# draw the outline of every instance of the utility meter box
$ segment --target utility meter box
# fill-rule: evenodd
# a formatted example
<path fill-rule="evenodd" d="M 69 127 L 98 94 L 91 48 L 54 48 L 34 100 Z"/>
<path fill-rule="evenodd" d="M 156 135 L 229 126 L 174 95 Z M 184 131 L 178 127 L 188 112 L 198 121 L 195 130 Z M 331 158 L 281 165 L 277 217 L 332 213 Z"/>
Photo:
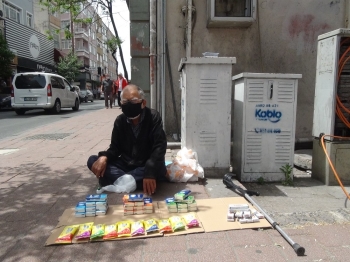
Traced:
<path fill-rule="evenodd" d="M 295 125 L 297 101 L 297 93 L 298 79 L 303 76 L 300 74 L 280 74 L 258 73 L 242 73 L 231 78 L 234 80 L 234 97 L 233 130 L 232 167 L 233 173 L 237 174 L 239 180 L 246 182 L 254 182 L 261 178 L 267 181 L 280 181 L 285 179 L 285 174 L 279 169 L 288 164 L 293 168 L 295 133 Z"/>
<path fill-rule="evenodd" d="M 199 164 L 204 168 L 205 177 L 221 177 L 229 171 L 230 163 L 231 114 L 232 84 L 232 65 L 236 63 L 236 57 L 194 57 L 181 60 L 178 70 L 181 72 L 180 77 L 180 85 L 182 90 L 181 101 L 181 147 L 186 147 L 197 152 Z"/>
<path fill-rule="evenodd" d="M 338 185 L 330 164 L 320 143 L 320 138 L 323 134 L 327 135 L 325 144 L 326 150 L 340 179 L 344 185 L 350 185 L 350 165 L 348 160 L 350 156 L 350 145 L 349 140 L 336 141 L 332 136 L 345 137 L 350 137 L 350 130 L 341 118 L 345 118 L 345 122 L 349 121 L 350 114 L 343 109 L 344 106 L 348 111 L 350 109 L 349 100 L 349 86 L 350 80 L 349 69 L 350 29 L 344 28 L 340 28 L 318 36 L 316 74 L 313 125 L 312 134 L 314 138 L 313 147 L 312 177 L 325 183 L 325 185 Z"/>

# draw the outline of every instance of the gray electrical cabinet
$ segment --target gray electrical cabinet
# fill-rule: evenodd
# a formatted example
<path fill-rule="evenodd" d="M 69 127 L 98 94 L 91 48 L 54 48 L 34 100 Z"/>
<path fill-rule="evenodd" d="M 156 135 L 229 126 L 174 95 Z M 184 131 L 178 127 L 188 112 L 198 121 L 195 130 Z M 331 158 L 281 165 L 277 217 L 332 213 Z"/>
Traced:
<path fill-rule="evenodd" d="M 340 108 L 339 101 L 347 108 L 350 109 L 349 98 L 349 86 L 350 82 L 349 69 L 349 62 L 343 67 L 340 66 L 344 60 L 349 58 L 349 52 L 346 56 L 345 52 L 350 48 L 350 29 L 345 28 L 341 28 L 318 36 L 316 73 L 314 106 L 313 125 L 312 134 L 314 138 L 313 145 L 312 177 L 317 179 L 325 183 L 325 185 L 339 185 L 335 177 L 332 168 L 320 143 L 320 138 L 323 134 L 327 135 L 325 144 L 326 150 L 338 174 L 340 179 L 344 185 L 350 185 L 350 140 L 337 141 L 331 136 L 350 137 L 350 130 L 337 115 L 337 107 L 343 112 L 346 119 L 349 120 L 350 115 L 344 110 Z"/>
<path fill-rule="evenodd" d="M 300 74 L 279 74 L 257 73 L 242 73 L 233 77 L 234 83 L 233 145 L 232 152 L 232 167 L 233 171 L 238 177 L 240 181 L 253 182 L 261 178 L 267 181 L 281 181 L 286 177 L 280 168 L 288 164 L 293 166 L 294 154 L 295 128 L 298 79 L 303 76 Z"/>
<path fill-rule="evenodd" d="M 231 114 L 232 79 L 232 65 L 236 63 L 236 57 L 194 57 L 182 59 L 178 69 L 181 72 L 180 77 L 180 85 L 182 90 L 181 101 L 181 147 L 186 147 L 197 152 L 199 164 L 203 167 L 205 176 L 210 177 L 221 177 L 229 171 L 230 163 Z"/>

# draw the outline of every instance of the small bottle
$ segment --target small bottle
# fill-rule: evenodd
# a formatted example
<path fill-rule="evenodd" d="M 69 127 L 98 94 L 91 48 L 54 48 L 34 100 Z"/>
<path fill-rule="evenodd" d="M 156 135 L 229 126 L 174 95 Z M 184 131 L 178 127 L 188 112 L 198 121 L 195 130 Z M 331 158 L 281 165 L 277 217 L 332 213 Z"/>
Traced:
<path fill-rule="evenodd" d="M 100 194 L 104 192 L 104 189 L 100 186 L 99 185 L 96 191 L 97 194 Z"/>

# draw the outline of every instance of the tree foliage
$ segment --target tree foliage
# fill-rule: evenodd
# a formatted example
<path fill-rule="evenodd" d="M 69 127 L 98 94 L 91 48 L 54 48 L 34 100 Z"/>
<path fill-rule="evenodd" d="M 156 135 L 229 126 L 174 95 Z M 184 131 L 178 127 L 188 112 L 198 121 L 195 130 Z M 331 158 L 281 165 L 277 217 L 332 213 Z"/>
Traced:
<path fill-rule="evenodd" d="M 107 40 L 106 43 L 107 47 L 111 53 L 116 63 L 116 73 L 118 73 L 118 61 L 116 55 L 116 51 L 117 53 L 118 48 L 123 42 L 124 41 L 117 37 L 113 37 L 113 38 Z"/>
<path fill-rule="evenodd" d="M 0 34 L 0 77 L 4 78 L 4 79 L 12 75 L 11 64 L 12 61 L 15 56 L 10 50 L 9 51 L 8 45 L 6 40 L 2 34 Z"/>
<path fill-rule="evenodd" d="M 79 70 L 82 65 L 82 64 L 78 59 L 78 58 L 75 54 L 71 52 L 66 56 L 62 58 L 61 56 L 60 58 L 60 62 L 57 64 L 58 74 L 61 75 L 67 79 L 68 81 L 73 82 L 76 77 L 80 74 Z"/>

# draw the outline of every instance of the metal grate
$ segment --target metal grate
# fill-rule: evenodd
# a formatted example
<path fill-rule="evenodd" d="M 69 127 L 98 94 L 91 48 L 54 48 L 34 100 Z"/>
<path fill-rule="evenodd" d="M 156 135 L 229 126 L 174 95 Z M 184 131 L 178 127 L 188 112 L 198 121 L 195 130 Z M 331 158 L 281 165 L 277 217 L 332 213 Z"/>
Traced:
<path fill-rule="evenodd" d="M 60 140 L 65 138 L 72 134 L 73 133 L 52 133 L 50 134 L 39 134 L 31 136 L 24 138 L 27 140 Z"/>

